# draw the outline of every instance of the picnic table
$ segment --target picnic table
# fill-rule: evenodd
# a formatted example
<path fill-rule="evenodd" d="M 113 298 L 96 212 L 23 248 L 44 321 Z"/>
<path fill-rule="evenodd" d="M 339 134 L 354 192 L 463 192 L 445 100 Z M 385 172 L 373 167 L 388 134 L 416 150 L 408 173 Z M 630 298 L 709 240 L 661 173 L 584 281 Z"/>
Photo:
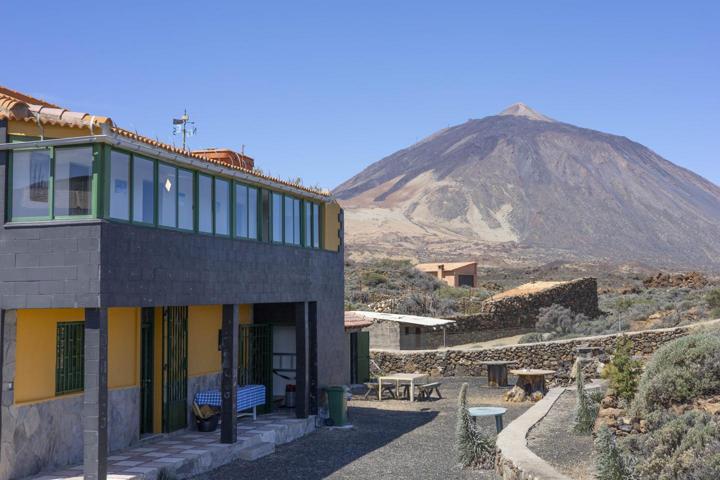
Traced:
<path fill-rule="evenodd" d="M 488 374 L 488 385 L 492 387 L 504 387 L 508 386 L 508 366 L 517 362 L 514 361 L 484 361 L 479 363 L 487 366 Z"/>
<path fill-rule="evenodd" d="M 468 407 L 468 413 L 473 419 L 475 422 L 477 417 L 495 416 L 496 430 L 498 434 L 503 428 L 503 414 L 506 413 L 507 409 L 502 407 Z"/>
<path fill-rule="evenodd" d="M 528 395 L 532 395 L 535 392 L 539 392 L 544 395 L 547 392 L 545 384 L 545 376 L 555 374 L 556 372 L 552 370 L 536 369 L 516 369 L 509 372 L 518 377 L 516 384 L 516 386 L 523 389 Z"/>
<path fill-rule="evenodd" d="M 236 411 L 239 413 L 248 410 L 252 409 L 252 414 L 254 421 L 256 418 L 256 407 L 265 404 L 266 400 L 266 393 L 264 385 L 245 385 L 237 387 Z M 207 405 L 222 408 L 222 397 L 220 389 L 212 389 L 197 392 L 194 397 L 194 402 L 199 405 Z"/>
<path fill-rule="evenodd" d="M 407 382 L 410 386 L 409 397 L 410 395 L 410 401 L 415 401 L 415 396 L 414 387 L 416 383 L 419 384 L 423 381 L 428 381 L 429 375 L 425 374 L 416 374 L 401 373 L 397 374 L 394 374 L 378 377 L 378 384 L 379 400 L 382 400 L 382 382 L 395 382 L 396 386 L 396 392 L 399 392 L 401 382 Z"/>

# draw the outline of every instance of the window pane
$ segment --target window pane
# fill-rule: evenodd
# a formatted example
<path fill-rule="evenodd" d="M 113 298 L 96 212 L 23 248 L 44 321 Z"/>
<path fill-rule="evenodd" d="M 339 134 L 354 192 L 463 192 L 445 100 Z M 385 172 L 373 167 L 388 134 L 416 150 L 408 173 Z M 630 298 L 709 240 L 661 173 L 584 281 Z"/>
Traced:
<path fill-rule="evenodd" d="M 50 154 L 48 150 L 34 150 L 30 151 L 13 151 L 12 171 L 12 217 L 46 217 L 50 216 L 49 206 Z"/>
<path fill-rule="evenodd" d="M 313 204 L 313 248 L 320 248 L 320 225 L 319 204 Z"/>
<path fill-rule="evenodd" d="M 110 196 L 110 217 L 123 220 L 129 220 L 129 175 L 130 155 L 112 150 L 110 156 Z"/>
<path fill-rule="evenodd" d="M 248 186 L 248 237 L 252 239 L 257 239 L 257 218 L 258 214 L 257 201 L 257 189 Z"/>
<path fill-rule="evenodd" d="M 194 210 L 194 194 L 193 173 L 190 171 L 178 169 L 178 227 L 182 229 L 192 230 L 194 227 L 194 220 L 193 216 Z"/>
<path fill-rule="evenodd" d="M 159 179 L 158 184 L 158 224 L 162 226 L 173 227 L 177 227 L 177 175 L 175 167 L 158 163 L 158 175 Z"/>
<path fill-rule="evenodd" d="M 135 156 L 133 162 L 133 219 L 135 222 L 154 223 L 154 162 L 151 160 Z"/>
<path fill-rule="evenodd" d="M 235 236 L 246 238 L 248 235 L 248 188 L 243 185 L 235 185 L 235 203 L 236 201 L 235 210 L 236 215 L 235 224 Z"/>
<path fill-rule="evenodd" d="M 230 194 L 230 185 L 228 181 L 215 178 L 215 233 L 222 235 L 229 235 Z"/>
<path fill-rule="evenodd" d="M 198 224 L 199 231 L 206 233 L 212 233 L 213 222 L 212 213 L 212 178 L 201 174 L 198 178 L 199 198 L 199 226 Z"/>
<path fill-rule="evenodd" d="M 284 241 L 289 244 L 293 242 L 293 234 L 294 230 L 293 225 L 293 199 L 288 196 L 284 196 L 284 230 L 285 234 Z"/>
<path fill-rule="evenodd" d="M 304 204 L 304 246 L 312 246 L 312 203 L 306 201 Z"/>
<path fill-rule="evenodd" d="M 298 245 L 300 244 L 300 234 L 301 228 L 300 211 L 300 207 L 301 203 L 299 199 L 293 199 L 293 244 Z"/>
<path fill-rule="evenodd" d="M 272 241 L 277 242 L 282 242 L 283 238 L 282 233 L 283 220 L 282 215 L 282 195 L 277 193 L 272 193 Z"/>
<path fill-rule="evenodd" d="M 54 216 L 90 215 L 92 198 L 92 166 L 93 158 L 92 147 L 80 147 L 78 148 L 59 148 L 55 150 L 54 199 Z"/>

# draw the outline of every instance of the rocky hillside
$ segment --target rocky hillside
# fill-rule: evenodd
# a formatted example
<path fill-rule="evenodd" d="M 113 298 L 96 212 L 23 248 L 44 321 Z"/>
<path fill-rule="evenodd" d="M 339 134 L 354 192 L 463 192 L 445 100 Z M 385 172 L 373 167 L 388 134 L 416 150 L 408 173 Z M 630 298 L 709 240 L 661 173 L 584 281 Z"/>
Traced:
<path fill-rule="evenodd" d="M 334 192 L 346 210 L 346 240 L 352 255 L 393 255 L 428 260 L 474 257 L 482 261 L 535 264 L 557 259 L 572 260 L 631 261 L 664 266 L 720 268 L 720 187 L 662 158 L 653 151 L 629 139 L 555 121 L 519 103 L 499 114 L 444 129 L 409 147 L 380 160 L 336 188 Z"/>

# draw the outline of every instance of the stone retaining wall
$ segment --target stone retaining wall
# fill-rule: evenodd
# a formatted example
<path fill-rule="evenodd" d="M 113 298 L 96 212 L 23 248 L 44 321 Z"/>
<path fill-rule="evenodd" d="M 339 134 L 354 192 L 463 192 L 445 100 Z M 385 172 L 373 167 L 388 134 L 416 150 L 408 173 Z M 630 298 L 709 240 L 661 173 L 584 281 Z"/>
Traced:
<path fill-rule="evenodd" d="M 449 317 L 457 323 L 448 326 L 445 337 L 445 346 L 453 346 L 490 340 L 534 331 L 535 326 L 540 309 L 556 304 L 569 308 L 576 313 L 582 313 L 593 319 L 599 314 L 596 278 L 582 278 L 567 282 L 533 293 L 509 296 L 495 300 L 487 300 L 482 304 L 481 313 Z M 443 345 L 442 331 L 426 334 L 428 348 L 437 348 Z"/>
<path fill-rule="evenodd" d="M 491 360 L 514 360 L 520 368 L 541 368 L 554 370 L 558 372 L 554 380 L 567 380 L 572 366 L 577 356 L 577 347 L 587 345 L 612 354 L 619 336 L 626 335 L 634 342 L 634 354 L 649 354 L 655 351 L 660 345 L 688 334 L 691 329 L 701 325 L 720 324 L 720 319 L 689 326 L 581 338 L 471 350 L 460 350 L 454 349 L 425 351 L 389 351 L 371 350 L 371 357 L 382 372 L 419 372 L 428 373 L 434 376 L 480 376 L 486 374 L 486 367 L 479 362 Z"/>

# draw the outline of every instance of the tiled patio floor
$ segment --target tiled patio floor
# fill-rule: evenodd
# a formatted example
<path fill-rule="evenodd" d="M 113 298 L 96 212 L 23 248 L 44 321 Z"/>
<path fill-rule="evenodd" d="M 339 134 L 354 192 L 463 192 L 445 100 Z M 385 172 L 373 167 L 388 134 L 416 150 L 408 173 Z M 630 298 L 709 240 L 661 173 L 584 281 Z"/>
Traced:
<path fill-rule="evenodd" d="M 154 441 L 143 442 L 134 447 L 112 453 L 108 458 L 108 478 L 117 480 L 146 479 L 155 479 L 163 467 L 177 478 L 200 474 L 239 459 L 252 460 L 274 452 L 275 446 L 295 440 L 315 430 L 315 416 L 305 419 L 298 419 L 288 414 L 275 413 L 261 416 L 255 421 L 249 418 L 241 419 L 238 423 L 238 442 L 232 445 L 220 443 L 220 429 L 211 433 L 203 433 L 195 431 L 187 431 L 161 437 Z M 77 465 L 56 472 L 40 474 L 31 480 L 66 480 L 83 478 L 83 465 Z"/>

